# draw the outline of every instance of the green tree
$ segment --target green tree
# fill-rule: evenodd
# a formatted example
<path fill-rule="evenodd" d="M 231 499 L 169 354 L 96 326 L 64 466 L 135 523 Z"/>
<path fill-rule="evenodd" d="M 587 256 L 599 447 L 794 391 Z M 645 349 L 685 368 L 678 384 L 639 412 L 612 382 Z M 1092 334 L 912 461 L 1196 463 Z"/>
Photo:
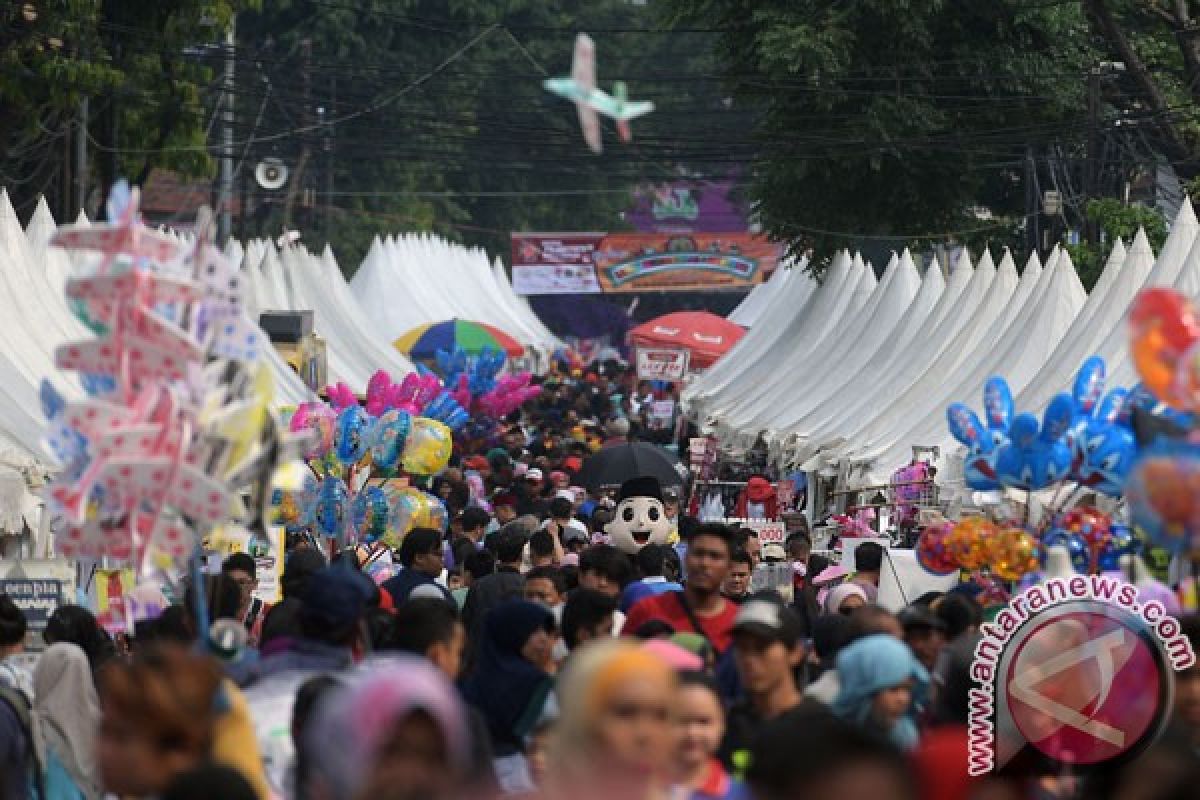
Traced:
<path fill-rule="evenodd" d="M 1200 118 L 1195 107 L 1200 100 L 1200 38 L 1193 3 L 1182 0 L 1082 0 L 1086 18 L 1105 57 L 1124 64 L 1124 78 L 1109 92 L 1120 92 L 1120 97 L 1109 97 L 1112 101 L 1135 114 L 1140 127 L 1148 132 L 1152 145 L 1160 159 L 1171 163 L 1186 182 L 1200 176 Z"/>
<path fill-rule="evenodd" d="M 916 242 L 955 231 L 959 239 L 1019 228 L 1025 212 L 1022 178 L 1028 146 L 1083 141 L 1077 125 L 1085 105 L 1085 67 L 1094 58 L 1078 4 L 998 0 L 986 3 L 951 3 L 944 0 L 863 0 L 852 4 L 820 0 L 668 0 L 675 21 L 722 29 L 718 47 L 727 84 L 743 110 L 761 110 L 750 193 L 765 230 L 798 252 L 815 246 L 822 253 L 853 241 L 853 234 L 878 235 Z"/>
<path fill-rule="evenodd" d="M 0 156 L 0 175 L 19 209 L 27 210 L 44 193 L 62 214 L 71 211 L 72 155 L 73 144 L 84 136 L 91 159 L 84 184 L 99 188 L 121 174 L 142 183 L 155 165 L 199 176 L 212 167 L 206 153 L 207 101 L 213 74 L 213 59 L 204 55 L 204 46 L 218 43 L 233 14 L 256 4 L 255 0 L 32 0 L 8 3 L 0 13 L 0 141 L 6 145 Z M 83 120 L 81 101 L 90 99 L 88 119 Z"/>
<path fill-rule="evenodd" d="M 239 18 L 239 49 L 247 54 L 239 96 L 241 127 L 249 131 L 263 92 L 261 75 L 274 87 L 255 136 L 272 138 L 252 158 L 274 155 L 295 166 L 306 146 L 315 153 L 299 182 L 309 182 L 319 199 L 312 213 L 295 218 L 310 244 L 331 241 L 344 267 L 355 266 L 375 232 L 427 228 L 496 253 L 506 253 L 511 230 L 616 230 L 623 226 L 620 216 L 637 184 L 678 177 L 682 167 L 707 174 L 727 167 L 732 155 L 720 145 L 746 121 L 719 104 L 710 35 L 662 29 L 656 11 L 620 0 L 602 0 L 582 5 L 564 0 L 400 0 L 354 3 L 343 0 L 286 0 Z M 598 79 L 608 89 L 614 79 L 628 79 L 632 97 L 657 101 L 659 110 L 636 123 L 633 145 L 620 144 L 606 123 L 604 155 L 592 155 L 582 141 L 574 108 L 541 89 L 545 76 L 568 73 L 575 32 L 592 31 L 597 41 Z M 326 161 L 322 152 L 324 131 L 274 138 L 300 124 L 313 105 L 333 108 L 332 119 L 356 115 L 332 127 L 334 157 Z M 258 221 L 260 230 L 275 231 L 281 220 L 278 198 L 254 191 L 252 199 L 271 207 Z M 312 42 L 307 68 L 299 53 L 302 39 Z M 335 188 L 331 199 L 323 195 L 331 163 Z M 691 137 L 697 148 L 677 146 Z"/>
<path fill-rule="evenodd" d="M 1088 220 L 1103 232 L 1105 241 L 1097 244 L 1082 243 L 1067 246 L 1082 283 L 1089 291 L 1099 278 L 1107 259 L 1111 244 L 1117 237 L 1127 243 L 1131 242 L 1139 228 L 1144 229 L 1154 251 L 1159 252 L 1167 236 L 1166 219 L 1155 210 L 1139 205 L 1126 205 L 1113 197 L 1088 201 L 1086 211 Z"/>

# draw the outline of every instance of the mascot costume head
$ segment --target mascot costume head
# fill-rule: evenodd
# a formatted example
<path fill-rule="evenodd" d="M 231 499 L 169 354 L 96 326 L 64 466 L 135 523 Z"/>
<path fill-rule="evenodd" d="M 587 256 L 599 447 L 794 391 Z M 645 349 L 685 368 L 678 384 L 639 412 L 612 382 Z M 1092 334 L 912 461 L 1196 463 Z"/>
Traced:
<path fill-rule="evenodd" d="M 648 543 L 666 544 L 673 526 L 666 513 L 661 485 L 656 478 L 646 476 L 627 480 L 621 486 L 613 520 L 607 524 L 606 529 L 613 545 L 627 554 L 634 555 Z"/>

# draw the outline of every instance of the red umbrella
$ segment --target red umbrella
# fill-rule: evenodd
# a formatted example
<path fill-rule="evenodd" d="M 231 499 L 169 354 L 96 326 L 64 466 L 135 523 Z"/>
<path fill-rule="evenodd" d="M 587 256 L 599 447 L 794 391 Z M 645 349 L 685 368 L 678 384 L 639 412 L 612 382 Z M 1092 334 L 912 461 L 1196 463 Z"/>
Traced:
<path fill-rule="evenodd" d="M 677 347 L 689 350 L 691 367 L 701 369 L 710 366 L 733 346 L 745 333 L 744 329 L 722 317 L 708 312 L 698 311 L 673 312 L 644 323 L 630 330 L 630 342 L 635 345 L 658 347 Z"/>

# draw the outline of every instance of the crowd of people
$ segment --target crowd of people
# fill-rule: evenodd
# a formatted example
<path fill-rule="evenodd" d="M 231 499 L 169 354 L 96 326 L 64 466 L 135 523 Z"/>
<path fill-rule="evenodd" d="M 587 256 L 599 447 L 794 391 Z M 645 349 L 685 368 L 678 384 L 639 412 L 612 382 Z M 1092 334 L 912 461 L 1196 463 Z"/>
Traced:
<path fill-rule="evenodd" d="M 968 778 L 966 728 L 971 660 L 984 616 L 974 586 L 925 595 L 896 615 L 877 605 L 881 550 L 860 544 L 854 574 L 830 590 L 812 580 L 830 567 L 801 528 L 780 544 L 761 545 L 753 531 L 694 519 L 680 512 L 678 495 L 663 498 L 676 535 L 630 555 L 605 541 L 613 500 L 573 486 L 584 456 L 644 431 L 643 410 L 655 389 L 610 366 L 605 372 L 548 383 L 542 397 L 491 441 L 464 452 L 431 486 L 452 513 L 449 531 L 414 528 L 394 552 L 378 545 L 334 550 L 300 531 L 288 537 L 279 603 L 256 599 L 256 561 L 240 553 L 225 558 L 219 572 L 198 576 L 162 613 L 115 642 L 81 606 L 61 606 L 50 616 L 32 675 L 16 665 L 29 623 L 9 597 L 0 597 L 0 798 L 301 798 L 315 800 L 519 797 L 710 800 L 1111 797 L 1117 800 L 1191 798 L 1200 779 L 1200 666 L 1178 675 L 1169 729 L 1145 755 L 1101 776 L 1079 780 L 1048 764 L 1025 763 L 986 779 Z M 788 591 L 754 590 L 755 568 L 772 561 L 801 565 Z M 1180 625 L 1200 650 L 1200 618 L 1186 617 Z"/>

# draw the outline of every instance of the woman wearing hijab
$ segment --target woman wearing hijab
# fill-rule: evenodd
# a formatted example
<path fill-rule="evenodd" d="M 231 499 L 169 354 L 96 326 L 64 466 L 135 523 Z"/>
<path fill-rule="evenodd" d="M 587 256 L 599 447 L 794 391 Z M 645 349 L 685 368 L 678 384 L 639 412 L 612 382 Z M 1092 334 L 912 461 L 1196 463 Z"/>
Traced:
<path fill-rule="evenodd" d="M 543 718 L 554 685 L 549 670 L 553 662 L 553 648 L 556 640 L 553 614 L 543 606 L 528 601 L 511 601 L 489 611 L 484 620 L 480 655 L 476 667 L 463 686 L 463 697 L 483 715 L 491 738 L 498 780 L 502 789 L 509 793 L 531 791 L 533 787 L 524 755 L 528 738 Z"/>
<path fill-rule="evenodd" d="M 828 590 L 824 603 L 824 610 L 826 614 L 838 613 L 848 615 L 858 608 L 867 604 L 868 600 L 866 591 L 859 584 L 849 583 L 843 583 Z"/>
<path fill-rule="evenodd" d="M 92 800 L 101 796 L 94 756 L 97 732 L 100 721 L 100 707 L 87 654 L 77 645 L 63 642 L 50 645 L 39 658 L 33 677 L 35 696 L 32 716 L 37 748 L 43 765 L 46 795 L 49 800 L 66 800 L 70 798 L 86 798 Z"/>
<path fill-rule="evenodd" d="M 470 761 L 470 742 L 465 710 L 455 690 L 443 674 L 424 659 L 396 655 L 375 662 L 319 700 L 313 719 L 304 729 L 304 749 L 310 758 L 308 784 L 312 800 L 395 800 L 406 799 L 437 800 L 461 795 Z"/>
<path fill-rule="evenodd" d="M 91 612 L 81 606 L 75 605 L 64 605 L 57 608 L 50 616 L 43 634 L 44 641 L 48 644 L 59 643 L 71 643 L 77 645 L 86 653 L 93 676 L 97 675 L 102 667 L 117 654 L 116 646 Z"/>
<path fill-rule="evenodd" d="M 560 680 L 560 716 L 553 733 L 550 751 L 550 785 L 563 795 L 581 799 L 620 797 L 651 800 L 670 797 L 676 739 L 671 705 L 675 697 L 676 673 L 661 656 L 636 643 L 621 639 L 589 642 L 573 653 Z"/>
<path fill-rule="evenodd" d="M 841 650 L 836 662 L 840 688 L 832 709 L 839 717 L 882 733 L 901 749 L 912 750 L 918 743 L 918 731 L 915 722 L 915 699 L 921 697 L 929 679 L 927 671 L 916 659 L 906 644 L 893 636 L 882 634 L 874 634 L 855 641 Z"/>

